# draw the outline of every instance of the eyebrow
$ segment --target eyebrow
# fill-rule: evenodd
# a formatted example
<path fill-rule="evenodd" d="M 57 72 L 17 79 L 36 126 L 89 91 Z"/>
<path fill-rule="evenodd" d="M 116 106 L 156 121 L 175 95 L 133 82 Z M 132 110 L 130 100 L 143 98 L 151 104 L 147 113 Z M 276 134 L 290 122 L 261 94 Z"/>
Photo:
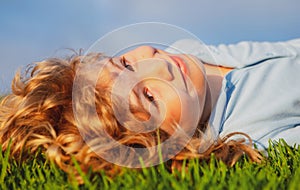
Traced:
<path fill-rule="evenodd" d="M 109 60 L 110 63 L 116 68 L 120 70 L 123 70 L 124 68 L 118 64 L 114 62 L 112 57 L 110 57 Z"/>
<path fill-rule="evenodd" d="M 150 112 L 148 112 L 143 103 L 141 99 L 141 97 L 137 91 L 133 89 L 132 91 L 133 93 L 133 97 L 136 101 L 135 100 L 136 105 L 130 104 L 130 110 L 133 114 L 138 113 L 145 114 L 145 115 L 148 119 L 151 115 Z"/>
<path fill-rule="evenodd" d="M 132 91 L 134 95 L 133 97 L 137 100 L 136 101 L 138 107 L 142 107 L 142 110 L 145 112 L 149 113 L 146 109 L 141 99 L 141 95 L 140 97 L 139 93 L 135 92 L 137 91 L 133 89 Z"/>

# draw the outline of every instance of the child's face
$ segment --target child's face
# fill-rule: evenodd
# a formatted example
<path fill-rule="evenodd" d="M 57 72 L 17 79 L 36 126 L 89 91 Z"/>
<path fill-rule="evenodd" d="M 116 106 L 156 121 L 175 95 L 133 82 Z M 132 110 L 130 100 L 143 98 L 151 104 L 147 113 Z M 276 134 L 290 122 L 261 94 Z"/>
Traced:
<path fill-rule="evenodd" d="M 126 96 L 132 106 L 142 107 L 145 113 L 134 112 L 139 121 L 145 121 L 149 120 L 150 115 L 160 120 L 161 128 L 171 134 L 175 131 L 171 128 L 167 126 L 174 120 L 182 126 L 190 127 L 199 121 L 202 114 L 206 92 L 205 74 L 202 62 L 193 56 L 180 54 L 170 54 L 164 51 L 153 48 L 149 46 L 141 46 L 118 57 L 113 58 L 114 64 L 109 64 L 105 67 L 110 71 L 119 75 L 114 80 L 119 80 L 113 88 L 123 90 L 122 95 Z"/>

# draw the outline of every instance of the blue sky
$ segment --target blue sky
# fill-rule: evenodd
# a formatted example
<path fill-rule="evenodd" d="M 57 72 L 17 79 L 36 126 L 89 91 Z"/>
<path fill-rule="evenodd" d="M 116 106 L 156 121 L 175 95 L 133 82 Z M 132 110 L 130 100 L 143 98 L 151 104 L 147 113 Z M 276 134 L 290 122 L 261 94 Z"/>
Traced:
<path fill-rule="evenodd" d="M 109 32 L 123 26 L 140 22 L 162 22 L 172 24 L 184 28 L 197 36 L 207 44 L 233 43 L 244 40 L 259 41 L 280 41 L 300 37 L 300 18 L 299 14 L 300 0 L 228 0 L 224 1 L 218 0 L 184 0 L 101 0 L 53 0 L 49 1 L 31 0 L 24 1 L 10 0 L 1 0 L 0 5 L 0 55 L 1 59 L 0 80 L 0 93 L 9 91 L 10 82 L 16 70 L 30 63 L 54 56 L 65 48 L 71 48 L 76 50 L 80 48 L 87 49 L 98 39 Z"/>

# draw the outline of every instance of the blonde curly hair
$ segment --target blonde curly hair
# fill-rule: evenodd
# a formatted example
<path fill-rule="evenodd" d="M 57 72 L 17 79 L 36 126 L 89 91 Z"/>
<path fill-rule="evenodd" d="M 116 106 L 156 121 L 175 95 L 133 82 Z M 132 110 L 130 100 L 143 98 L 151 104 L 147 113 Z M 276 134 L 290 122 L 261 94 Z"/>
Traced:
<path fill-rule="evenodd" d="M 101 139 L 101 134 L 106 133 L 123 145 L 131 147 L 152 147 L 165 140 L 170 136 L 162 130 L 139 134 L 132 132 L 121 125 L 115 117 L 112 105 L 119 102 L 112 102 L 110 98 L 110 80 L 98 81 L 96 88 L 91 88 L 87 87 L 79 93 L 80 97 L 77 102 L 72 101 L 73 85 L 74 80 L 77 70 L 82 65 L 95 64 L 102 60 L 105 56 L 99 53 L 95 53 L 85 56 L 75 55 L 69 58 L 62 59 L 54 58 L 33 64 L 29 67 L 24 75 L 19 72 L 16 74 L 12 82 L 12 93 L 3 98 L 0 104 L 0 143 L 4 152 L 7 149 L 11 140 L 11 156 L 17 159 L 24 160 L 30 158 L 31 155 L 40 149 L 45 155 L 47 159 L 54 162 L 62 169 L 67 172 L 75 172 L 74 165 L 71 158 L 74 157 L 83 171 L 87 171 L 90 167 L 94 170 L 104 170 L 109 174 L 113 174 L 121 168 L 100 157 L 99 155 L 109 155 L 130 166 L 133 162 L 137 162 L 140 160 L 130 159 L 131 152 L 122 152 L 118 144 L 109 142 L 105 138 Z M 183 159 L 187 159 L 198 158 L 202 160 L 209 160 L 212 153 L 229 165 L 233 165 L 241 155 L 247 154 L 252 161 L 259 162 L 262 158 L 260 154 L 252 148 L 251 138 L 244 134 L 250 143 L 246 145 L 245 140 L 228 140 L 229 137 L 236 134 L 230 134 L 214 143 L 204 152 L 200 154 L 199 150 L 204 141 L 201 138 L 206 126 L 199 126 L 192 138 L 184 148 L 175 156 L 171 158 L 171 169 L 180 168 Z M 78 110 L 84 110 L 78 115 L 83 121 L 79 126 L 74 116 L 73 106 L 78 106 Z M 90 115 L 89 109 L 96 104 L 97 118 Z M 150 161 L 157 152 L 149 149 L 148 156 Z M 91 93 L 95 93 L 95 101 L 92 101 L 89 97 Z M 180 144 L 181 140 L 175 141 Z"/>

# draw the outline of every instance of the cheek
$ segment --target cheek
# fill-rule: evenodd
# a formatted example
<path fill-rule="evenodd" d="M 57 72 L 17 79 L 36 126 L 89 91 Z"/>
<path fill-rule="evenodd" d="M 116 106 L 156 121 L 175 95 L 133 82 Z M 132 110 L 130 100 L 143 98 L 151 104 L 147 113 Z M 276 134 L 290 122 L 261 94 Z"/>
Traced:
<path fill-rule="evenodd" d="M 191 122 L 191 120 L 194 120 L 200 117 L 195 114 L 199 109 L 199 104 L 195 101 L 196 97 L 192 97 L 187 94 L 183 91 L 179 89 L 175 89 L 169 85 L 161 84 L 163 85 L 157 84 L 152 88 L 154 94 L 158 95 L 158 99 L 160 111 L 159 113 L 162 123 L 160 127 L 168 133 L 171 134 L 174 132 L 174 128 L 171 126 L 175 124 L 173 123 L 179 124 L 180 127 L 186 129 L 194 125 L 195 122 Z M 192 111 L 195 110 L 196 108 L 196 111 Z"/>
<path fill-rule="evenodd" d="M 178 124 L 181 120 L 185 120 L 185 117 L 189 116 L 188 112 L 191 111 L 196 103 L 197 102 L 193 100 L 197 98 L 193 98 L 188 95 L 185 92 L 179 91 L 176 93 L 169 93 L 168 96 L 164 97 L 164 100 L 166 108 L 166 118 L 172 119 L 176 121 Z"/>
<path fill-rule="evenodd" d="M 167 107 L 165 120 L 161 128 L 170 134 L 173 134 L 175 129 L 173 128 L 174 122 L 180 126 L 184 131 L 189 132 L 194 130 L 200 118 L 199 105 L 194 99 L 184 94 L 185 95 L 178 96 L 178 95 L 172 99 L 168 99 L 171 101 L 167 101 L 166 107 Z"/>
<path fill-rule="evenodd" d="M 179 95 L 175 93 L 171 93 L 169 92 L 166 97 L 165 95 L 161 101 L 165 102 L 162 105 L 165 112 L 164 119 L 163 118 L 164 122 L 162 124 L 161 128 L 165 131 L 170 134 L 173 134 L 174 132 L 174 127 L 171 125 L 174 125 L 174 123 L 178 124 L 182 118 L 181 119 L 182 113 L 181 114 L 182 110 L 183 103 Z"/>
<path fill-rule="evenodd" d="M 182 108 L 180 100 L 178 97 L 175 97 L 167 100 L 165 106 L 166 104 L 166 116 L 165 120 L 170 122 L 172 121 L 179 122 L 181 117 L 181 112 Z"/>
<path fill-rule="evenodd" d="M 173 89 L 169 87 L 165 87 L 163 91 L 164 92 L 159 94 L 160 98 L 159 99 L 161 111 L 161 113 L 165 113 L 165 118 L 163 118 L 167 121 L 175 120 L 177 122 L 179 121 L 181 114 L 181 99 L 179 94 Z"/>

